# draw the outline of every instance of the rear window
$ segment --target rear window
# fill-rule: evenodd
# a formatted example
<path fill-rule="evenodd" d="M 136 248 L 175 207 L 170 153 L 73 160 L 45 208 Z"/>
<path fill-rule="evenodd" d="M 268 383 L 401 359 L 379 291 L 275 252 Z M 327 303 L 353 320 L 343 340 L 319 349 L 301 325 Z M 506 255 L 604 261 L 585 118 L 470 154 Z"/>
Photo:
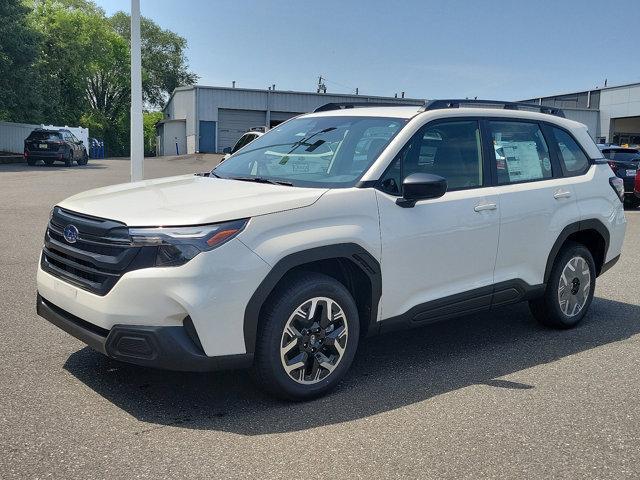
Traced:
<path fill-rule="evenodd" d="M 553 132 L 559 149 L 560 159 L 564 166 L 567 174 L 571 175 L 584 173 L 589 167 L 589 159 L 570 135 L 566 132 L 557 128 L 553 128 Z"/>
<path fill-rule="evenodd" d="M 28 140 L 49 141 L 58 141 L 62 139 L 61 134 L 58 132 L 35 131 L 29 135 Z"/>
<path fill-rule="evenodd" d="M 604 157 L 611 160 L 620 161 L 629 161 L 636 160 L 640 158 L 640 152 L 635 149 L 603 149 L 602 152 Z"/>

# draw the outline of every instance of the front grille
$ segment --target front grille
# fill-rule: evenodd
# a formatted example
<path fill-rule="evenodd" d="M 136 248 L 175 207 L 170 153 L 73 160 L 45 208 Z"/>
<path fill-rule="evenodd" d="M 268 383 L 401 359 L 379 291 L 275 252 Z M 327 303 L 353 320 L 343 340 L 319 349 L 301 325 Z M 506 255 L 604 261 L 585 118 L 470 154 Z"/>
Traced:
<path fill-rule="evenodd" d="M 130 244 L 128 228 L 124 223 L 79 214 L 55 207 L 45 235 L 41 265 L 44 270 L 51 274 L 90 292 L 105 296 L 126 272 L 152 266 L 155 259 L 155 247 L 135 247 Z M 65 240 L 63 231 L 67 225 L 74 225 L 78 231 L 77 241 L 71 244 Z"/>

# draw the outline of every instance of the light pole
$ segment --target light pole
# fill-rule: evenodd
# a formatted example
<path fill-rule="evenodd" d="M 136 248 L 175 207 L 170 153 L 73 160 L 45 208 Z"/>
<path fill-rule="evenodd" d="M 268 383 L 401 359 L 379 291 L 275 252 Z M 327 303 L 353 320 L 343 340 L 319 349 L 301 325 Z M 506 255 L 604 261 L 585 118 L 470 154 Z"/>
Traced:
<path fill-rule="evenodd" d="M 144 142 L 143 127 L 142 94 L 141 55 L 140 18 L 140 0 L 131 0 L 131 110 L 130 115 L 131 119 L 130 132 L 131 179 L 132 182 L 142 180 L 144 176 L 143 164 L 144 160 Z"/>

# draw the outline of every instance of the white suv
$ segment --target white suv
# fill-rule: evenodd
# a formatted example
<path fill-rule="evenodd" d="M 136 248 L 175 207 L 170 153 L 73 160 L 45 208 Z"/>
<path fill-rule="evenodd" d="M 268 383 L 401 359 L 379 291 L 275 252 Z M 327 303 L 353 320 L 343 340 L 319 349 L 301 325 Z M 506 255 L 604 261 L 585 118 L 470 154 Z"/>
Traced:
<path fill-rule="evenodd" d="M 536 106 L 500 102 L 435 101 L 422 106 L 368 106 L 331 104 L 283 123 L 245 147 L 207 174 L 181 176 L 101 188 L 70 197 L 53 208 L 38 271 L 38 314 L 111 358 L 144 366 L 197 371 L 251 366 L 260 384 L 273 393 L 290 399 L 307 399 L 326 393 L 346 374 L 362 338 L 399 328 L 414 327 L 527 299 L 534 317 L 545 325 L 560 328 L 574 327 L 585 315 L 593 298 L 596 277 L 613 265 L 620 255 L 626 224 L 621 199 L 623 189 L 583 125 L 563 118 L 561 111 Z"/>

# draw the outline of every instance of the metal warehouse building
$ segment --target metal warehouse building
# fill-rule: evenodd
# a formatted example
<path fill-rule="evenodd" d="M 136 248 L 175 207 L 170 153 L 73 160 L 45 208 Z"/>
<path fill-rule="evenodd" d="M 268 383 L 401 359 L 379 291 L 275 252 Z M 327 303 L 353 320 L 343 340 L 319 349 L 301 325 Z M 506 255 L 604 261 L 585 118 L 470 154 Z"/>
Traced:
<path fill-rule="evenodd" d="M 312 111 L 319 106 L 331 102 L 373 102 L 408 103 L 422 102 L 425 100 L 404 98 L 284 91 L 200 86 L 188 86 L 175 89 L 163 111 L 164 119 L 157 124 L 158 155 L 170 155 L 201 152 L 221 152 L 224 148 L 233 146 L 243 133 L 254 127 L 265 126 L 270 128 L 294 116 Z"/>
<path fill-rule="evenodd" d="M 525 100 L 530 103 L 535 103 L 567 109 L 571 109 L 580 115 L 567 115 L 567 117 L 572 118 L 587 124 L 592 135 L 599 143 L 634 144 L 640 144 L 640 83 L 635 83 L 616 86 L 597 88 L 596 89 L 558 95 L 548 96 Z M 584 117 L 582 121 L 578 116 Z"/>

